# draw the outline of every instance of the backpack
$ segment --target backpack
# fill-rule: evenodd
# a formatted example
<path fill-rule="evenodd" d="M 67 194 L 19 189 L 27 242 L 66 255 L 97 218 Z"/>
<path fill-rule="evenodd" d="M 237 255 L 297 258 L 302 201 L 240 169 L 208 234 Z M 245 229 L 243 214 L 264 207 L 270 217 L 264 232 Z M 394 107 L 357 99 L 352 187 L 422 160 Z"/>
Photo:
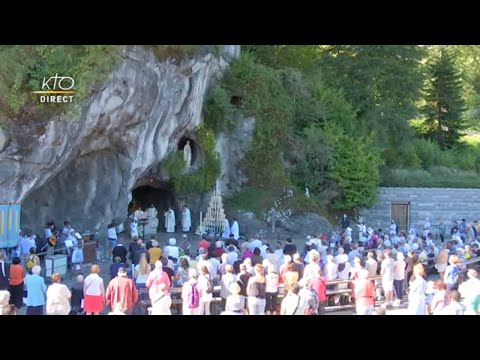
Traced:
<path fill-rule="evenodd" d="M 209 278 L 207 280 L 207 286 L 206 293 L 209 294 L 213 293 L 214 287 L 213 281 Z"/>
<path fill-rule="evenodd" d="M 27 270 L 31 270 L 35 265 L 34 258 L 35 260 L 35 256 L 30 256 L 26 264 L 26 268 Z"/>
<path fill-rule="evenodd" d="M 200 295 L 198 290 L 196 284 L 192 284 L 191 286 L 191 290 L 188 296 L 188 305 L 190 309 L 198 308 L 200 304 Z"/>

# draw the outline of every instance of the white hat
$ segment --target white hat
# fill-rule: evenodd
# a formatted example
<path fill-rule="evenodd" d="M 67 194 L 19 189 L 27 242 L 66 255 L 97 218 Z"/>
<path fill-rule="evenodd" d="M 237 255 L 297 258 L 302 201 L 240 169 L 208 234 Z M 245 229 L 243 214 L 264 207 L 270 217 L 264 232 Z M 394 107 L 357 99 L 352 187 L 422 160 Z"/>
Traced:
<path fill-rule="evenodd" d="M 171 246 L 175 246 L 176 244 L 176 240 L 175 238 L 171 238 L 169 239 L 169 243 Z"/>

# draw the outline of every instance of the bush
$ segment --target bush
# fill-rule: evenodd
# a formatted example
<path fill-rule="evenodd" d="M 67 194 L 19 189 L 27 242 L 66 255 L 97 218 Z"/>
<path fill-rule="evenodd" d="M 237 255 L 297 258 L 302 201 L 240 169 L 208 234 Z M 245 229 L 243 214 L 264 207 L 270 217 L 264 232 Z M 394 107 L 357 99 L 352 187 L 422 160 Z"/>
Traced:
<path fill-rule="evenodd" d="M 227 207 L 236 210 L 251 211 L 255 213 L 257 217 L 262 218 L 267 210 L 269 210 L 273 205 L 273 201 L 274 197 L 272 193 L 266 190 L 261 189 L 252 187 L 245 187 L 240 191 L 225 199 L 225 203 Z"/>
<path fill-rule="evenodd" d="M 290 142 L 292 134 L 292 121 L 293 117 L 292 106 L 292 100 L 288 95 L 282 85 L 281 73 L 265 66 L 256 64 L 252 56 L 245 52 L 231 68 L 231 72 L 226 77 L 225 88 L 229 90 L 229 95 L 240 99 L 239 108 L 243 113 L 256 118 L 256 125 L 250 150 L 248 151 L 242 164 L 249 179 L 250 186 L 267 190 L 280 189 L 289 184 L 289 180 L 285 168 L 283 158 L 283 152 Z"/>
<path fill-rule="evenodd" d="M 213 129 L 217 132 L 222 131 L 232 130 L 235 124 L 234 119 L 235 110 L 230 101 L 230 97 L 226 89 L 221 86 L 216 86 L 211 92 L 207 98 L 204 108 L 204 122 L 207 127 Z"/>
<path fill-rule="evenodd" d="M 421 162 L 422 168 L 426 169 L 431 166 L 437 166 L 442 164 L 442 151 L 439 145 L 435 142 L 431 140 L 427 139 L 415 139 L 413 142 L 413 146 L 415 150 L 416 155 L 417 155 Z"/>
<path fill-rule="evenodd" d="M 104 80 L 117 61 L 121 59 L 119 55 L 121 46 L 85 45 L 40 45 L 30 46 L 21 45 L 17 46 L 0 46 L 0 53 L 0 109 L 7 118 L 13 119 L 18 117 L 27 119 L 45 120 L 53 115 L 64 114 L 76 110 L 78 103 L 83 100 L 94 85 Z M 31 91 L 40 90 L 44 77 L 50 78 L 55 75 L 72 77 L 75 81 L 75 103 L 48 104 L 48 107 L 38 103 L 38 99 L 32 95 Z"/>
<path fill-rule="evenodd" d="M 428 170 L 394 169 L 382 168 L 382 177 L 381 186 L 392 187 L 415 187 L 438 188 L 480 188 L 480 181 L 476 172 L 466 171 L 444 167 L 432 167 Z"/>

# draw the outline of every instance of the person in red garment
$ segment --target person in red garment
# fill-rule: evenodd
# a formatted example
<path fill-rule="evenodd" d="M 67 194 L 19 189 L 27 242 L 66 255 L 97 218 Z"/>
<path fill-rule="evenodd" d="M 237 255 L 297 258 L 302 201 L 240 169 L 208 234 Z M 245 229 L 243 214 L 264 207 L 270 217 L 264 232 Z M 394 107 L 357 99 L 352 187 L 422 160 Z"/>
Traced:
<path fill-rule="evenodd" d="M 369 278 L 369 274 L 368 270 L 363 269 L 358 272 L 357 278 L 354 285 L 356 313 L 358 315 L 372 315 L 373 313 L 375 301 L 375 287 L 373 282 Z"/>
<path fill-rule="evenodd" d="M 318 315 L 325 315 L 325 309 L 328 299 L 326 293 L 327 288 L 326 287 L 327 280 L 322 274 L 321 268 L 317 268 L 314 272 L 314 277 L 311 279 L 310 286 L 317 294 L 319 299 L 319 304 Z"/>
<path fill-rule="evenodd" d="M 138 292 L 132 279 L 128 278 L 127 271 L 124 267 L 120 267 L 118 271 L 118 276 L 109 282 L 106 292 L 106 303 L 113 311 L 116 306 L 120 303 L 124 305 L 125 313 L 127 315 L 131 313 L 138 299 Z"/>

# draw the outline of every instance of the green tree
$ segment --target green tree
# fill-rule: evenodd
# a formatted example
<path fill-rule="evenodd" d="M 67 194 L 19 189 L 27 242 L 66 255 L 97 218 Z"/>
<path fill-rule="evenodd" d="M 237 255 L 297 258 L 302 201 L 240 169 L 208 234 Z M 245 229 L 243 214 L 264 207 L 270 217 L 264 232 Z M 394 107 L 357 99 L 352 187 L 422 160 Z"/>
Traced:
<path fill-rule="evenodd" d="M 293 100 L 286 92 L 282 83 L 282 73 L 271 68 L 255 62 L 255 57 L 248 53 L 244 53 L 236 63 L 232 65 L 231 71 L 225 78 L 224 88 L 228 90 L 231 97 L 238 99 L 238 108 L 246 115 L 253 116 L 256 120 L 255 128 L 251 148 L 247 153 L 244 160 L 245 169 L 251 185 L 261 189 L 280 189 L 288 183 L 288 176 L 285 169 L 283 155 L 286 148 L 291 141 L 293 112 L 292 107 Z"/>
<path fill-rule="evenodd" d="M 331 176 L 334 164 L 335 150 L 335 145 L 331 138 L 317 125 L 313 124 L 303 131 L 303 135 L 297 143 L 301 145 L 300 149 L 301 158 L 293 172 L 293 181 L 301 188 L 307 187 L 313 195 L 314 195 L 324 203 L 329 203 L 334 197 L 338 195 L 338 189 L 334 181 Z"/>
<path fill-rule="evenodd" d="M 355 131 L 359 137 L 373 134 L 384 148 L 398 149 L 403 142 L 408 141 L 412 134 L 408 121 L 415 117 L 417 113 L 416 103 L 420 97 L 424 78 L 421 69 L 421 61 L 425 52 L 424 48 L 414 45 L 338 45 L 326 47 L 318 63 L 320 72 L 325 85 L 342 91 L 344 95 L 356 113 Z"/>
<path fill-rule="evenodd" d="M 331 174 L 332 179 L 336 181 L 337 185 L 340 189 L 340 194 L 335 200 L 333 204 L 336 208 L 345 209 L 361 206 L 373 206 L 376 200 L 376 192 L 380 182 L 380 168 L 383 163 L 381 157 L 381 153 L 376 140 L 371 137 L 348 137 L 341 129 L 331 126 L 326 128 L 327 135 L 336 143 L 333 167 Z"/>
<path fill-rule="evenodd" d="M 248 51 L 255 55 L 259 62 L 267 66 L 277 69 L 292 68 L 303 71 L 308 71 L 314 69 L 316 61 L 320 55 L 322 47 L 318 45 L 247 45 L 242 47 L 242 51 Z"/>
<path fill-rule="evenodd" d="M 436 141 L 443 149 L 450 148 L 458 142 L 462 134 L 462 130 L 466 128 L 462 115 L 465 110 L 465 102 L 461 95 L 463 90 L 461 74 L 458 70 L 455 64 L 453 55 L 447 47 L 442 47 L 436 56 L 434 56 L 429 65 L 429 78 L 425 87 L 425 104 L 422 111 L 426 118 L 425 123 L 428 129 L 427 135 Z"/>
<path fill-rule="evenodd" d="M 463 96 L 465 100 L 467 110 L 464 114 L 465 120 L 470 127 L 480 129 L 480 46 L 476 45 L 455 45 L 449 47 L 455 58 L 457 67 L 462 72 L 463 86 Z"/>

